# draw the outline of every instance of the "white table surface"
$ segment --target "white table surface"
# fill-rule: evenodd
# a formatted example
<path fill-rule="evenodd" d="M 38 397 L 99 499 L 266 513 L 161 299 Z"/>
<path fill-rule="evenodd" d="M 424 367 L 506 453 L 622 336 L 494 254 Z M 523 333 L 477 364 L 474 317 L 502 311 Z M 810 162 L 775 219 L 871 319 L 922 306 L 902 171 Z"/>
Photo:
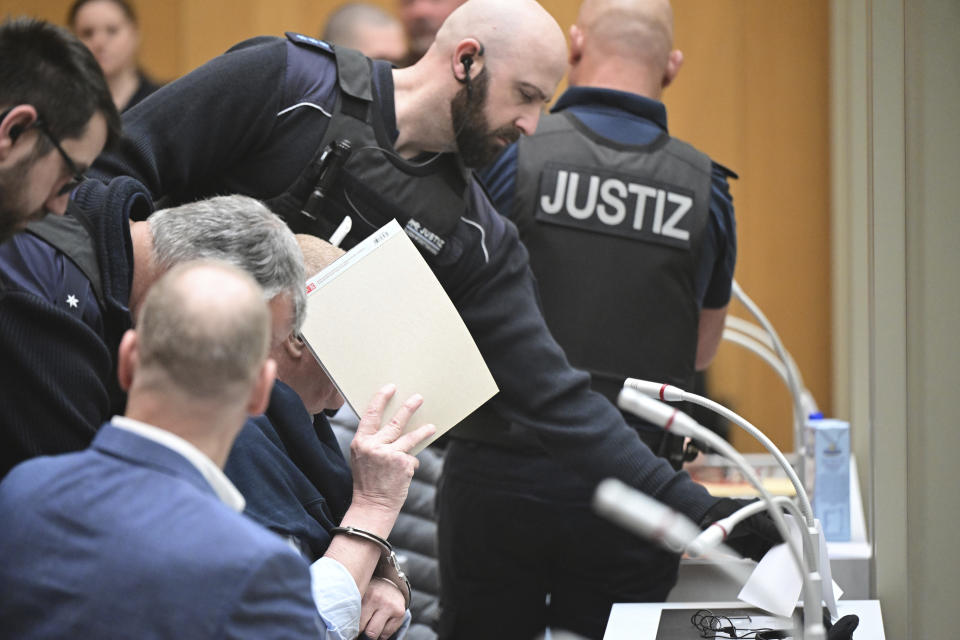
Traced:
<path fill-rule="evenodd" d="M 715 611 L 726 608 L 749 608 L 749 606 L 738 602 L 682 602 L 678 603 L 614 603 L 603 640 L 655 640 L 659 624 L 661 611 L 665 609 L 711 609 Z M 839 600 L 838 605 L 838 612 L 841 617 L 848 614 L 855 614 L 859 616 L 860 622 L 853 635 L 854 640 L 885 640 L 879 600 Z"/>

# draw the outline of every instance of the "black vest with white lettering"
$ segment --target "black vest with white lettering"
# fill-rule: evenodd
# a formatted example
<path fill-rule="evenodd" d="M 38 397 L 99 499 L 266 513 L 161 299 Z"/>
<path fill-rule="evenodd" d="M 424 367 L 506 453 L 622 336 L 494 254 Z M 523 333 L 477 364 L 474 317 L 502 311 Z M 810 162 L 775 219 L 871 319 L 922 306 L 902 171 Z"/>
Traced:
<path fill-rule="evenodd" d="M 542 117 L 536 135 L 520 140 L 514 216 L 529 252 L 531 266 L 538 282 L 544 314 L 551 332 L 566 352 L 573 365 L 591 372 L 593 388 L 614 401 L 625 376 L 665 382 L 689 389 L 694 372 L 699 315 L 695 282 L 699 255 L 709 211 L 712 161 L 689 145 L 663 134 L 648 145 L 628 145 L 601 137 L 567 112 Z"/>
<path fill-rule="evenodd" d="M 330 48 L 336 59 L 339 90 L 334 110 L 323 139 L 312 161 L 285 193 L 267 201 L 267 205 L 287 222 L 295 232 L 312 234 L 327 240 L 347 214 L 352 218 L 353 227 L 342 246 L 349 248 L 395 217 L 430 262 L 453 260 L 448 242 L 466 209 L 466 196 L 472 175 L 452 152 L 432 156 L 429 161 L 419 165 L 396 154 L 383 124 L 372 78 L 371 61 L 359 52 L 318 43 Z M 330 187 L 311 217 L 302 213 L 318 186 L 325 167 L 325 152 L 331 143 L 349 141 L 350 153 L 342 169 L 330 182 Z M 303 38 L 288 34 L 291 40 L 304 47 Z"/>

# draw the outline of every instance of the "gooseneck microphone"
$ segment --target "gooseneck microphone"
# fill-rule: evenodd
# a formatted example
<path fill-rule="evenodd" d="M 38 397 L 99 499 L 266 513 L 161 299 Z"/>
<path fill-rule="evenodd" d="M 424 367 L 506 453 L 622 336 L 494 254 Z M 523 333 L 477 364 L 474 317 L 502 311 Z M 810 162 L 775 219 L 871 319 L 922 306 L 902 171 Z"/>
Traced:
<path fill-rule="evenodd" d="M 692 557 L 699 557 L 718 546 L 725 541 L 736 526 L 745 520 L 765 510 L 767 506 L 763 501 L 756 501 L 745 506 L 728 516 L 712 523 L 692 540 L 685 548 L 685 552 Z M 802 521 L 802 516 L 796 506 L 790 498 L 783 496 L 774 496 L 773 500 L 776 505 L 786 508 L 793 516 Z"/>
<path fill-rule="evenodd" d="M 685 414 L 630 387 L 623 387 L 617 399 L 618 406 L 670 432 L 698 440 L 720 452 L 736 464 L 749 482 L 760 494 L 767 507 L 774 524 L 786 544 L 792 558 L 801 575 L 804 593 L 804 620 L 803 637 L 807 640 L 824 640 L 826 632 L 821 620 L 822 580 L 819 571 L 819 549 L 809 549 L 808 536 L 802 536 L 806 553 L 802 553 L 796 542 L 791 536 L 782 512 L 762 483 L 754 470 L 738 451 L 716 434 L 707 429 Z M 805 557 L 811 560 L 809 567 L 805 562 Z"/>
<path fill-rule="evenodd" d="M 715 402 L 702 396 L 684 391 L 671 385 L 630 378 L 626 378 L 623 387 L 635 390 L 647 397 L 669 402 L 677 402 L 686 401 L 711 410 L 741 427 L 761 443 L 773 456 L 783 469 L 795 489 L 803 515 L 802 519 L 808 527 L 813 527 L 815 518 L 809 498 L 798 475 L 783 453 L 776 446 L 762 431 L 738 414 Z"/>

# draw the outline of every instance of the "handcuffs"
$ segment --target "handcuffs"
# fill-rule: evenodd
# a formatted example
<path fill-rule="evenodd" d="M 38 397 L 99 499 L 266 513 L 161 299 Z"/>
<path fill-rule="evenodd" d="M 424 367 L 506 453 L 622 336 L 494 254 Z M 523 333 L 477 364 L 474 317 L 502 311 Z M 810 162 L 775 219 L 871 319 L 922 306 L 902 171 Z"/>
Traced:
<path fill-rule="evenodd" d="M 372 576 L 380 578 L 394 585 L 403 595 L 406 609 L 409 609 L 411 600 L 411 585 L 406 575 L 400 566 L 398 558 L 391 544 L 386 540 L 370 532 L 350 526 L 333 527 L 329 532 L 331 536 L 342 534 L 357 537 L 374 543 L 381 548 L 381 556 Z"/>

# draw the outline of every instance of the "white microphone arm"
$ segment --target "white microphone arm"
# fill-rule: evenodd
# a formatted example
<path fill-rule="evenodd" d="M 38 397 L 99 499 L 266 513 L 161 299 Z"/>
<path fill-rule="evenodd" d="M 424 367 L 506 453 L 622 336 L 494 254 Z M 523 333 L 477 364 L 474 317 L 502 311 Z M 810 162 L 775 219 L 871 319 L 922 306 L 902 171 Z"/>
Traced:
<path fill-rule="evenodd" d="M 766 340 L 761 340 L 757 337 L 762 331 L 758 326 L 734 317 L 728 317 L 722 336 L 723 340 L 745 349 L 758 356 L 772 368 L 782 380 L 792 397 L 792 390 L 787 370 L 788 365 L 793 371 L 799 383 L 801 394 L 799 400 L 804 416 L 819 412 L 819 408 L 814 397 L 804 385 L 802 378 L 791 356 L 789 361 L 786 365 L 777 357 L 769 343 L 769 337 L 762 333 Z M 749 327 L 754 328 L 751 332 L 740 330 L 741 323 L 744 328 Z"/>
<path fill-rule="evenodd" d="M 755 501 L 743 507 L 729 516 L 716 521 L 706 528 L 692 541 L 688 544 L 685 550 L 690 557 L 699 557 L 720 545 L 726 539 L 736 526 L 748 518 L 765 510 L 767 506 L 763 501 Z M 773 496 L 774 504 L 787 508 L 798 521 L 804 521 L 800 511 L 790 498 L 783 496 Z"/>
<path fill-rule="evenodd" d="M 617 403 L 619 407 L 664 428 L 668 432 L 696 439 L 719 451 L 737 465 L 746 478 L 760 494 L 767 506 L 773 522 L 784 541 L 802 577 L 804 594 L 804 640 L 825 640 L 825 631 L 821 618 L 822 588 L 818 562 L 811 563 L 817 570 L 808 570 L 804 561 L 804 557 L 795 541 L 791 536 L 782 512 L 776 505 L 771 495 L 763 485 L 755 471 L 737 450 L 716 434 L 702 426 L 685 414 L 630 387 L 624 387 L 619 394 Z M 818 554 L 810 549 L 809 559 L 816 560 Z M 805 544 L 807 537 L 803 536 Z"/>
<path fill-rule="evenodd" d="M 763 432 L 741 416 L 720 404 L 702 396 L 684 391 L 671 385 L 631 378 L 627 378 L 624 383 L 624 387 L 634 390 L 650 398 L 658 398 L 668 402 L 687 401 L 711 410 L 741 427 L 756 439 L 769 451 L 784 470 L 793 486 L 799 500 L 804 522 L 809 526 L 813 526 L 815 517 L 809 498 L 797 473 L 785 456 Z"/>
<path fill-rule="evenodd" d="M 801 403 L 802 393 L 801 386 L 797 379 L 795 370 L 789 366 L 789 357 L 777 333 L 770 322 L 757 305 L 743 290 L 735 279 L 732 283 L 732 293 L 757 320 L 769 335 L 775 352 L 786 366 L 787 379 L 793 401 L 794 427 L 794 443 L 795 451 L 802 457 L 804 453 L 805 446 L 803 438 L 803 427 L 805 420 Z"/>

